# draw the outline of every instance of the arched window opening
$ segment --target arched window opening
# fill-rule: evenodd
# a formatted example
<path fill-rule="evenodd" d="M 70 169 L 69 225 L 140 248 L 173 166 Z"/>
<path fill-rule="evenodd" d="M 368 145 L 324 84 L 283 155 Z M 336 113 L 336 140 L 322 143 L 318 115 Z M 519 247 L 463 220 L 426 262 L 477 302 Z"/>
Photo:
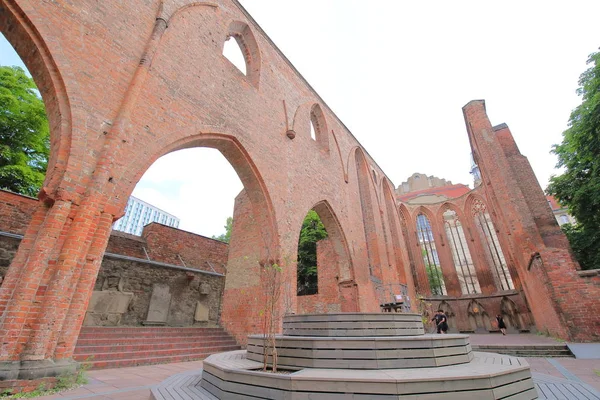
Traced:
<path fill-rule="evenodd" d="M 488 261 L 492 267 L 492 272 L 496 285 L 503 290 L 511 290 L 515 288 L 504 256 L 493 223 L 484 203 L 479 199 L 475 200 L 472 208 L 472 212 L 475 222 L 475 224 L 484 244 L 484 248 Z"/>
<path fill-rule="evenodd" d="M 229 36 L 224 43 L 223 54 L 237 69 L 245 75 L 247 75 L 247 65 L 242 46 L 241 46 L 237 37 Z"/>
<path fill-rule="evenodd" d="M 329 151 L 329 144 L 327 122 L 324 114 L 319 104 L 314 103 L 312 106 L 310 112 L 310 131 L 311 137 L 318 145 L 321 150 L 327 152 Z"/>
<path fill-rule="evenodd" d="M 298 243 L 297 278 L 297 295 L 300 296 L 318 294 L 318 266 L 317 243 L 328 236 L 327 232 L 319 216 L 316 211 L 310 210 L 307 214 L 303 222 Z"/>
<path fill-rule="evenodd" d="M 481 293 L 481 290 L 476 273 L 474 264 L 468 247 L 468 243 L 464 234 L 464 230 L 456 212 L 456 211 L 447 208 L 443 215 L 445 229 L 447 238 L 450 245 L 454 263 L 461 289 L 463 294 L 470 294 Z"/>
<path fill-rule="evenodd" d="M 0 68 L 0 86 L 2 93 L 0 105 L 0 188 L 31 197 L 36 197 L 44 184 L 47 169 L 51 171 L 53 167 L 48 168 L 50 160 L 51 127 L 48 119 L 52 114 L 47 115 L 44 101 L 30 73 L 17 53 L 0 32 L 0 49 L 3 59 Z"/>
<path fill-rule="evenodd" d="M 434 295 L 446 295 L 447 293 L 442 271 L 430 222 L 426 215 L 420 213 L 417 217 L 417 232 L 418 238 L 422 251 L 422 255 L 425 265 L 431 292 Z"/>

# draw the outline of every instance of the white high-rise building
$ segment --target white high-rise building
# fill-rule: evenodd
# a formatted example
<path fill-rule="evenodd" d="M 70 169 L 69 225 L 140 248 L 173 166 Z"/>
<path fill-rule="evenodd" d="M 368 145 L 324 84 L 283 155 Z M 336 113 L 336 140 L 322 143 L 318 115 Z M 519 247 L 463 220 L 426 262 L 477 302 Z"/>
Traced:
<path fill-rule="evenodd" d="M 180 219 L 172 215 L 133 196 L 130 196 L 126 208 L 125 215 L 115 222 L 112 229 L 139 236 L 140 237 L 144 226 L 152 222 L 157 222 L 161 224 L 177 228 L 179 225 Z"/>

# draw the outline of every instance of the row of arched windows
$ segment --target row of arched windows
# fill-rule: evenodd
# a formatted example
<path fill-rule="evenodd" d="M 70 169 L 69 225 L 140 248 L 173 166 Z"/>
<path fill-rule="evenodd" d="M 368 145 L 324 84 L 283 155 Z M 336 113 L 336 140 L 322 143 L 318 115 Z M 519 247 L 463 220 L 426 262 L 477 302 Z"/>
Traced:
<path fill-rule="evenodd" d="M 462 294 L 474 294 L 481 293 L 481 288 L 462 222 L 456 212 L 450 208 L 446 208 L 443 214 L 443 227 L 447 242 L 449 246 Z M 497 288 L 503 290 L 513 290 L 514 286 L 507 263 L 502 251 L 493 223 L 484 203 L 478 199 L 473 202 L 471 210 L 475 229 L 478 233 L 483 247 L 483 252 Z M 431 222 L 427 216 L 421 212 L 416 217 L 417 236 L 423 260 L 430 289 L 433 295 L 447 295 L 446 283 L 436 246 L 436 242 L 433 232 Z"/>

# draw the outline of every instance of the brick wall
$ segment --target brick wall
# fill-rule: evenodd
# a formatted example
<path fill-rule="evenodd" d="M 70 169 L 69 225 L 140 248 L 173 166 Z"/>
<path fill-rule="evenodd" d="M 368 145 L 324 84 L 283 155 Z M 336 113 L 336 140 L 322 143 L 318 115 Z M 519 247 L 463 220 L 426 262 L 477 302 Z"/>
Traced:
<path fill-rule="evenodd" d="M 143 238 L 113 230 L 105 252 L 140 259 L 134 260 L 111 257 L 104 257 L 99 271 L 94 290 L 101 290 L 107 278 L 122 278 L 122 290 L 136 294 L 129 310 L 121 320 L 123 325 L 138 325 L 145 320 L 154 283 L 168 283 L 173 295 L 172 306 L 167 324 L 180 326 L 192 324 L 197 300 L 206 303 L 210 310 L 209 317 L 213 324 L 217 324 L 220 316 L 221 300 L 225 277 L 180 269 L 164 267 L 156 264 L 161 263 L 183 266 L 182 258 L 187 268 L 213 272 L 208 263 L 209 261 L 217 273 L 224 273 L 227 260 L 228 245 L 222 242 L 159 224 L 153 223 L 145 227 Z M 11 234 L 22 235 L 25 231 L 38 204 L 38 200 L 9 192 L 0 190 L 0 231 Z M 0 234 L 0 279 L 5 276 L 9 266 L 17 252 L 21 239 Z M 198 295 L 198 288 L 203 282 L 210 286 L 209 295 Z M 144 262 L 148 257 L 153 262 Z"/>
<path fill-rule="evenodd" d="M 224 274 L 226 270 L 228 247 L 226 243 L 189 232 L 156 223 L 152 223 L 145 226 L 141 237 L 117 231 L 112 231 L 107 247 L 106 252 L 155 261 Z M 6 191 L 0 190 L 0 231 L 23 235 L 38 204 L 38 200 Z"/>
<path fill-rule="evenodd" d="M 0 190 L 0 231 L 8 232 L 23 235 L 38 204 L 38 200 L 30 197 L 17 194 L 8 191 Z"/>
<path fill-rule="evenodd" d="M 378 197 L 384 172 L 245 10 L 234 0 L 219 0 L 210 4 L 175 0 L 161 7 L 160 1 L 132 0 L 99 7 L 96 0 L 82 0 L 69 5 L 59 2 L 38 2 L 34 8 L 27 0 L 7 1 L 0 16 L 0 29 L 22 57 L 41 91 L 50 119 L 51 154 L 47 176 L 40 197 L 48 207 L 38 206 L 0 291 L 0 308 L 6 315 L 0 326 L 0 334 L 12 339 L 0 344 L 0 361 L 20 361 L 25 351 L 30 360 L 68 359 L 110 235 L 112 221 L 121 216 L 128 197 L 145 171 L 162 155 L 187 147 L 208 147 L 218 149 L 237 171 L 252 204 L 252 221 L 238 234 L 248 242 L 239 241 L 227 268 L 232 280 L 224 300 L 233 302 L 223 314 L 240 337 L 255 329 L 262 292 L 255 273 L 259 261 L 283 260 L 297 252 L 297 234 L 307 210 L 324 201 L 330 206 L 349 249 L 342 263 L 354 271 L 347 283 L 362 295 L 343 297 L 359 301 L 354 306 L 365 312 L 378 310 L 367 269 L 368 264 L 355 158 L 359 148 L 364 169 L 378 180 L 360 189 L 375 202 Z M 395 259 L 386 260 L 390 246 L 387 226 L 378 215 L 369 227 L 369 245 L 380 252 L 384 278 L 397 282 Z M 238 35 L 247 61 L 247 75 L 242 74 L 222 54 L 224 39 Z M 317 140 L 310 139 L 311 111 L 320 110 Z M 186 264 L 195 266 L 190 255 L 177 253 Z M 139 242 L 127 248 L 139 255 Z M 285 134 L 293 128 L 294 138 Z M 172 259 L 168 252 L 159 255 Z"/>
<path fill-rule="evenodd" d="M 338 263 L 337 256 L 334 250 L 332 242 L 329 238 L 321 239 L 317 244 L 317 262 L 318 284 L 318 293 L 313 295 L 297 296 L 298 308 L 298 314 L 309 313 L 325 313 L 342 312 L 341 305 L 340 290 L 338 285 L 339 279 L 339 272 L 337 268 Z"/>
<path fill-rule="evenodd" d="M 108 279 L 119 281 L 123 292 L 130 292 L 134 295 L 127 312 L 121 317 L 120 325 L 133 326 L 141 325 L 146 318 L 154 283 L 168 284 L 172 297 L 166 325 L 171 326 L 189 326 L 200 324 L 194 322 L 194 315 L 196 308 L 196 303 L 200 302 L 209 308 L 209 321 L 201 323 L 202 325 L 213 326 L 219 323 L 223 290 L 225 277 L 212 274 L 206 274 L 199 271 L 171 268 L 159 265 L 155 263 L 109 256 L 104 256 L 94 289 L 98 291 L 107 290 Z M 0 235 L 0 277 L 4 276 L 9 265 L 16 253 L 21 239 Z M 207 294 L 201 294 L 200 287 L 204 290 L 208 287 Z"/>
<path fill-rule="evenodd" d="M 581 276 L 578 265 L 572 256 L 568 243 L 557 224 L 547 203 L 544 195 L 526 158 L 520 154 L 509 128 L 503 124 L 492 127 L 486 113 L 484 100 L 469 102 L 463 109 L 471 144 L 483 178 L 483 189 L 490 200 L 490 207 L 494 218 L 506 227 L 508 247 L 538 330 L 570 341 L 600 341 L 600 321 L 591 317 L 600 313 L 600 288 L 596 276 Z"/>
<path fill-rule="evenodd" d="M 145 239 L 150 258 L 154 260 L 179 265 L 183 264 L 189 267 L 221 273 L 225 274 L 228 255 L 228 244 L 199 235 L 156 223 L 152 223 L 144 227 L 142 238 Z"/>

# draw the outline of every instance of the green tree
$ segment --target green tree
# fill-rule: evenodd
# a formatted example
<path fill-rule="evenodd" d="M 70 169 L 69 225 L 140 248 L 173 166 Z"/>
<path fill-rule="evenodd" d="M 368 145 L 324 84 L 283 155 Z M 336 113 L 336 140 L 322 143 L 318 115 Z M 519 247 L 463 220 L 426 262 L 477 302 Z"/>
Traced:
<path fill-rule="evenodd" d="M 426 262 L 426 271 L 431 291 L 433 295 L 443 295 L 443 280 L 442 282 L 443 277 L 441 267 L 436 265 L 431 265 Z"/>
<path fill-rule="evenodd" d="M 322 239 L 326 238 L 328 234 L 319 216 L 314 210 L 310 210 L 303 221 L 298 244 L 297 282 L 298 295 L 317 294 L 318 281 L 317 268 L 317 242 Z"/>
<path fill-rule="evenodd" d="M 425 264 L 426 272 L 432 295 L 444 295 L 443 288 L 444 287 L 443 274 L 440 266 L 435 264 L 435 257 L 434 260 L 434 264 L 429 263 L 429 257 L 426 249 L 422 247 L 422 256 Z M 436 256 L 431 255 L 432 258 Z"/>
<path fill-rule="evenodd" d="M 558 156 L 557 167 L 566 169 L 563 175 L 551 177 L 547 193 L 555 196 L 562 205 L 566 206 L 577 221 L 577 226 L 565 229 L 578 260 L 584 269 L 600 268 L 600 259 L 595 254 L 600 246 L 600 51 L 590 55 L 588 61 L 589 68 L 580 76 L 577 93 L 582 97 L 582 103 L 571 112 L 568 129 L 563 132 L 563 140 L 561 144 L 554 146 L 552 152 Z"/>
<path fill-rule="evenodd" d="M 232 217 L 228 217 L 226 221 L 226 225 L 224 226 L 225 230 L 225 233 L 218 236 L 212 236 L 212 239 L 215 239 L 223 242 L 228 243 L 230 242 L 232 227 L 233 219 Z"/>
<path fill-rule="evenodd" d="M 35 197 L 43 184 L 49 156 L 49 127 L 43 102 L 39 96 L 35 83 L 25 73 L 22 68 L 16 67 L 0 66 L 0 188 Z"/>
<path fill-rule="evenodd" d="M 600 268 L 600 251 L 597 250 L 600 243 L 600 229 L 589 229 L 581 224 L 565 224 L 560 227 L 568 238 L 575 256 L 583 269 L 591 269 Z"/>

